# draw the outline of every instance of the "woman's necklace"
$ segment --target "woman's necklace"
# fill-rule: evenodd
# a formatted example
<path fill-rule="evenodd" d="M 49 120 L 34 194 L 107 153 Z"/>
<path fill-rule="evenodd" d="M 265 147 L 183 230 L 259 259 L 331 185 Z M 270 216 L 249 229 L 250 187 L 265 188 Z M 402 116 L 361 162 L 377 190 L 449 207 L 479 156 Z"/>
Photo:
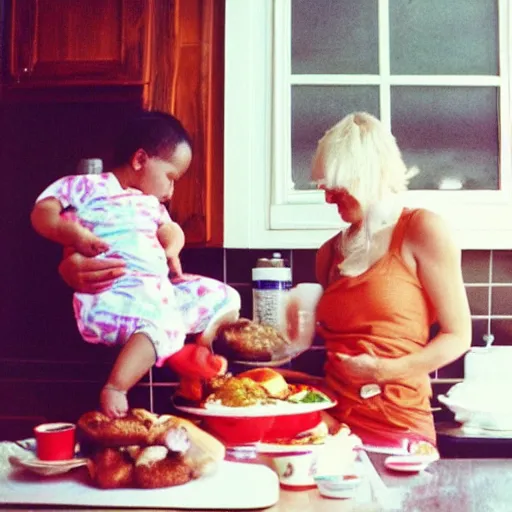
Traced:
<path fill-rule="evenodd" d="M 341 251 L 342 260 L 338 267 L 340 274 L 347 276 L 358 276 L 367 270 L 388 251 L 392 233 L 403 209 L 401 202 L 397 200 L 397 196 L 393 196 L 374 205 L 369 208 L 362 223 L 350 226 L 341 234 L 339 250 Z"/>

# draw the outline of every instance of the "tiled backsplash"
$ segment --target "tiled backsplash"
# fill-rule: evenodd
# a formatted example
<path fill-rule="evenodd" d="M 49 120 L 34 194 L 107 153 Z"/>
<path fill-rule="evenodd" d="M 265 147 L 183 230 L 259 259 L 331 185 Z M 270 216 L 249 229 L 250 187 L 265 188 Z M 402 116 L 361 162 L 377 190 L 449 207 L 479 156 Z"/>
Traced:
<path fill-rule="evenodd" d="M 495 338 L 494 344 L 505 345 L 512 345 L 512 251 L 463 250 L 462 261 L 463 276 L 470 306 L 473 324 L 473 345 L 485 345 L 484 336 L 492 332 Z M 252 317 L 251 270 L 258 257 L 269 257 L 275 252 L 280 252 L 292 269 L 293 284 L 316 280 L 314 272 L 315 250 L 278 250 L 214 249 L 186 249 L 183 255 L 183 264 L 186 272 L 201 273 L 224 281 L 236 288 L 242 296 L 242 316 Z M 456 364 L 440 370 L 439 377 L 448 378 L 463 378 L 462 370 Z"/>
<path fill-rule="evenodd" d="M 92 346 L 83 342 L 77 332 L 71 309 L 71 293 L 58 277 L 53 266 L 45 265 L 49 273 L 40 278 L 52 283 L 51 300 L 44 301 L 41 297 L 47 297 L 35 289 L 32 301 L 27 302 L 26 323 L 17 325 L 16 329 L 7 328 L 0 352 L 2 371 L 0 378 L 0 439 L 15 436 L 30 435 L 31 426 L 43 420 L 75 420 L 83 411 L 96 408 L 98 394 L 115 357 L 115 351 L 101 346 Z M 493 333 L 496 345 L 512 345 L 512 251 L 481 251 L 463 251 L 463 273 L 471 309 L 473 325 L 473 345 L 484 345 L 484 334 Z M 280 252 L 292 267 L 293 284 L 315 281 L 314 270 L 315 250 L 278 250 L 214 249 L 187 248 L 183 252 L 182 261 L 185 272 L 198 273 L 227 282 L 239 291 L 242 298 L 242 316 L 252 318 L 252 301 L 251 270 L 258 258 L 271 256 L 273 252 Z M 169 411 L 169 398 L 176 379 L 167 368 L 155 370 L 130 392 L 130 402 L 132 406 L 152 408 L 157 412 Z M 435 397 L 463 377 L 463 358 L 432 374 Z M 322 371 L 324 352 L 321 340 L 316 339 L 312 349 L 295 360 L 291 367 L 317 374 Z M 56 262 L 61 257 L 55 253 Z M 435 399 L 432 406 L 439 405 Z"/>

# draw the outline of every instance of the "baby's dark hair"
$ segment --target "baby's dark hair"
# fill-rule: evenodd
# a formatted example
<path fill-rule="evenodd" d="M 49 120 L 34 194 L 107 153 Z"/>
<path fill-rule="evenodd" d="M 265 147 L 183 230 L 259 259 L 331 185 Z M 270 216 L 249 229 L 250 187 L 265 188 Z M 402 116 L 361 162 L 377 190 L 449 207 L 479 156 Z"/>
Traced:
<path fill-rule="evenodd" d="M 173 154 L 179 144 L 185 142 L 192 150 L 192 142 L 190 136 L 179 120 L 170 114 L 157 111 L 142 111 L 127 120 L 114 146 L 113 163 L 115 167 L 127 164 L 138 149 L 142 149 L 151 157 L 159 157 L 166 158 Z"/>

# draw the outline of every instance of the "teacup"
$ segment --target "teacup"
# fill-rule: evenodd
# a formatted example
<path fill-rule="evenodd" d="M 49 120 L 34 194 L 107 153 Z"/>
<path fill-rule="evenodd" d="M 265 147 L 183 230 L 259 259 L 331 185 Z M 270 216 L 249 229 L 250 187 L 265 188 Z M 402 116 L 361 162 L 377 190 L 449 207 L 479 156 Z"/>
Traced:
<path fill-rule="evenodd" d="M 306 451 L 299 451 L 273 455 L 272 460 L 273 466 L 279 478 L 280 485 L 283 489 L 292 490 L 302 490 L 314 488 L 316 486 L 314 478 L 318 456 L 317 450 L 313 449 Z"/>

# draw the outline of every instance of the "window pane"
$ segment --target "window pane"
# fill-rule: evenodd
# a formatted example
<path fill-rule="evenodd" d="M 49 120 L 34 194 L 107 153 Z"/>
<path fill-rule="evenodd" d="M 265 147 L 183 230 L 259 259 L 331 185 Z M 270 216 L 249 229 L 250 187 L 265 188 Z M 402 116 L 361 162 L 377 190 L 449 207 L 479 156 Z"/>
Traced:
<path fill-rule="evenodd" d="M 498 75 L 498 9 L 496 0 L 428 0 L 424 1 L 390 0 L 390 32 L 391 74 L 450 75 Z"/>
<path fill-rule="evenodd" d="M 292 74 L 378 74 L 378 15 L 377 2 L 373 0 L 292 0 Z"/>
<path fill-rule="evenodd" d="M 391 89 L 392 129 L 408 166 L 417 165 L 421 172 L 410 184 L 410 189 L 499 189 L 499 173 L 498 92 L 495 87 L 395 87 Z"/>
<path fill-rule="evenodd" d="M 328 129 L 348 114 L 354 111 L 364 110 L 378 117 L 379 113 L 379 92 L 378 87 L 370 86 L 293 86 L 292 92 L 291 136 L 292 142 L 292 179 L 295 185 L 295 189 L 308 189 L 316 187 L 311 182 L 311 161 L 319 140 Z"/>

